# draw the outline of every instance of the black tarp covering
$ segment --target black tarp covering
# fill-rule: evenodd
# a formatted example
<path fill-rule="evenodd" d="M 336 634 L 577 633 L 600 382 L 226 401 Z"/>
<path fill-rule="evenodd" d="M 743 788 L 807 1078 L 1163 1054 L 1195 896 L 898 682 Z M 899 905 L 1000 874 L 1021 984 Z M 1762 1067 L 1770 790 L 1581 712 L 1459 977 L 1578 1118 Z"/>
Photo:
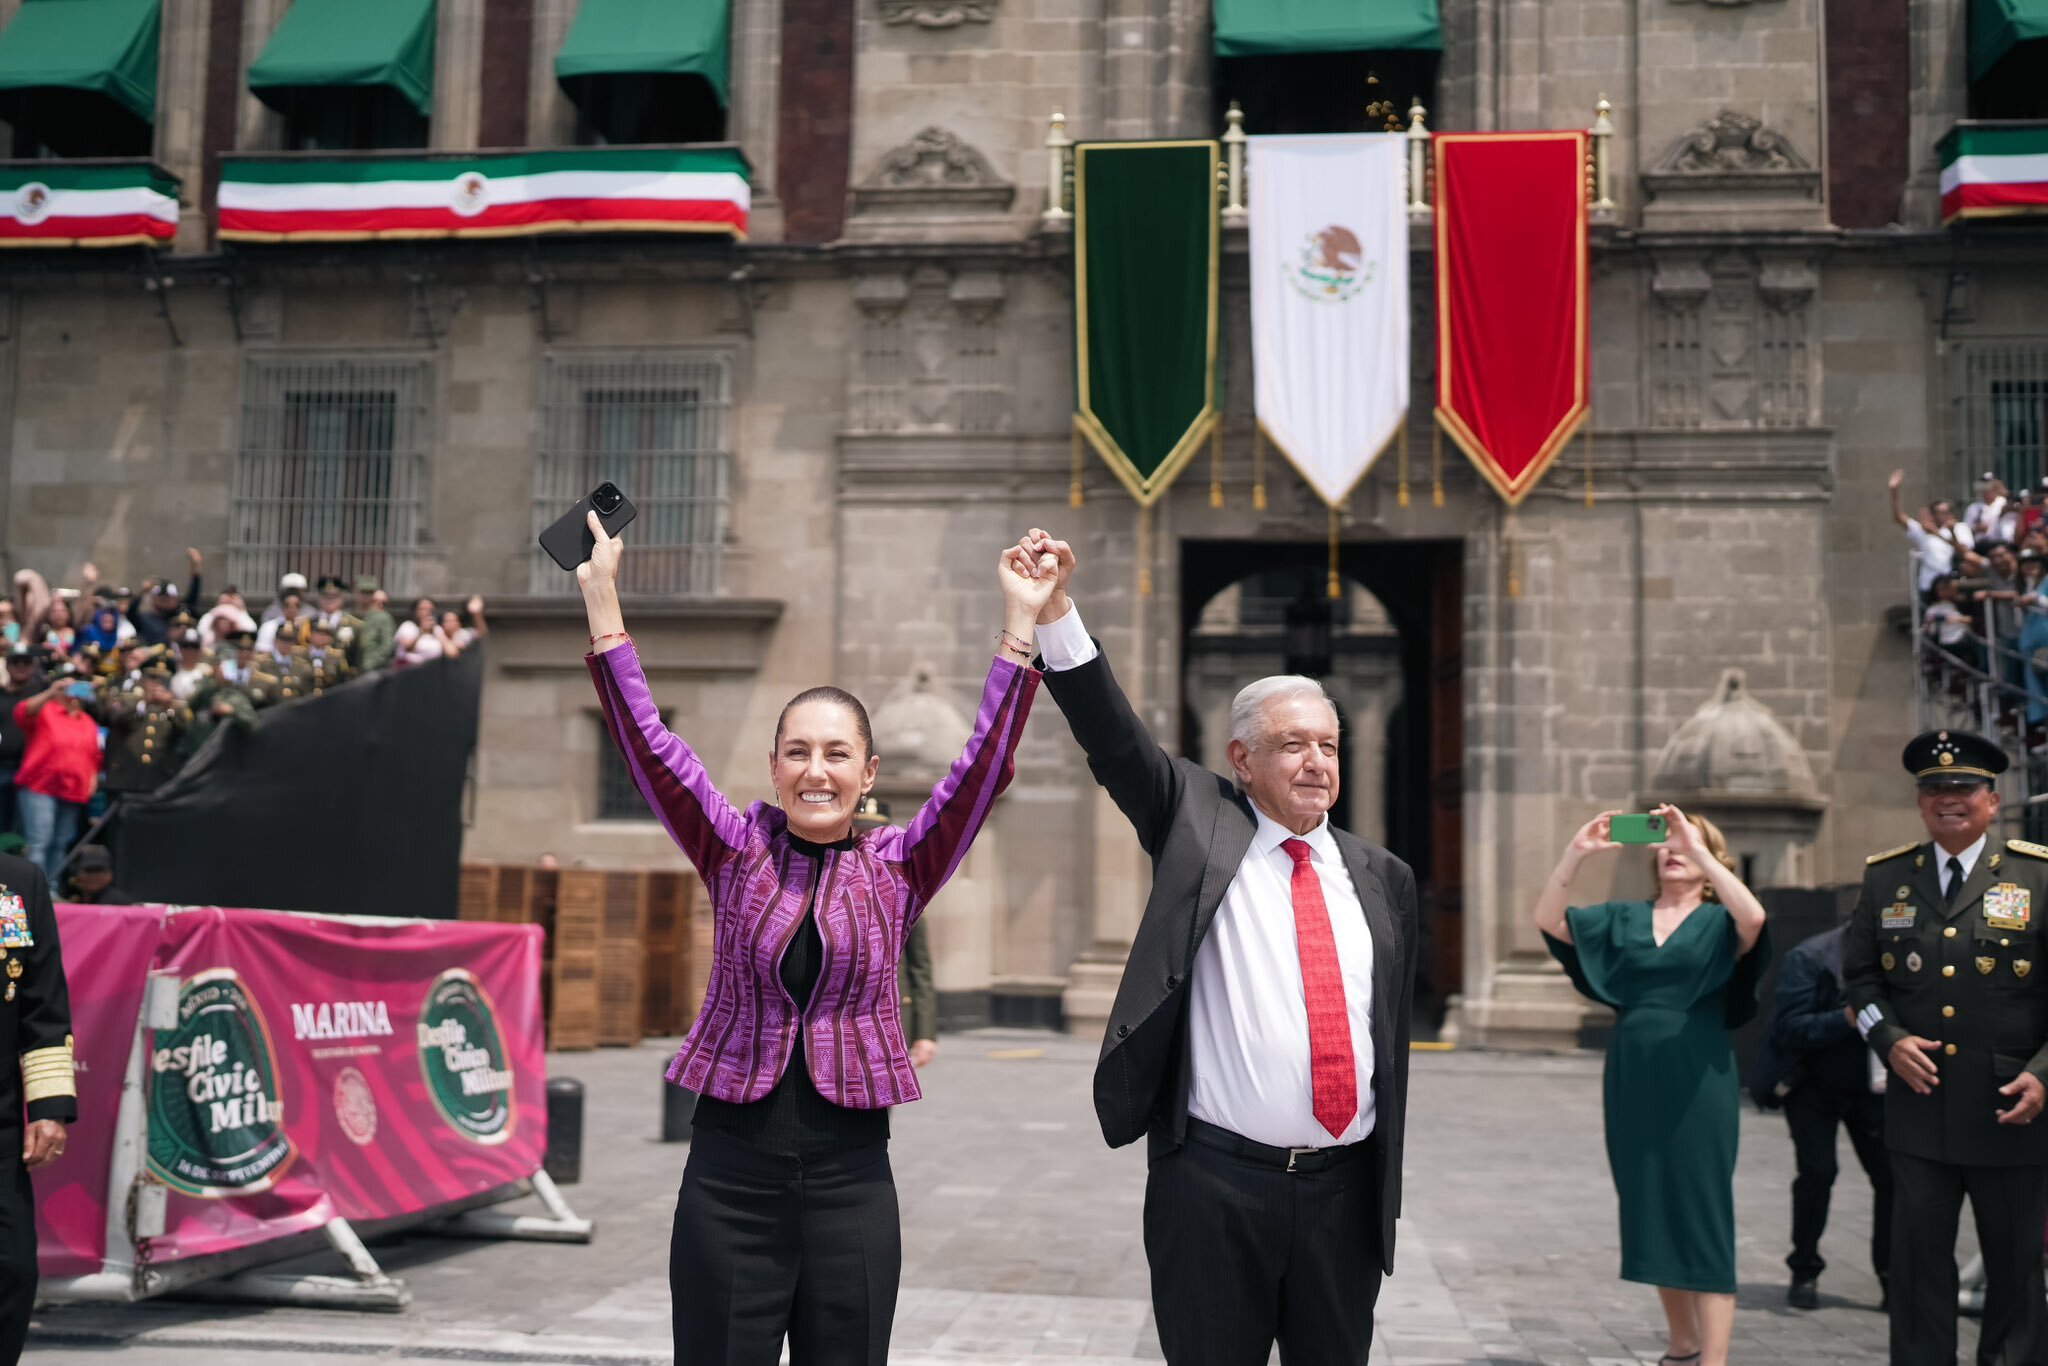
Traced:
<path fill-rule="evenodd" d="M 484 662 L 481 647 L 455 658 L 357 679 L 323 694 L 263 711 L 253 732 L 224 725 L 181 772 L 152 794 L 125 799 L 110 830 L 120 886 L 142 901 L 315 912 L 453 919 L 457 909 L 464 790 L 477 735 Z"/>

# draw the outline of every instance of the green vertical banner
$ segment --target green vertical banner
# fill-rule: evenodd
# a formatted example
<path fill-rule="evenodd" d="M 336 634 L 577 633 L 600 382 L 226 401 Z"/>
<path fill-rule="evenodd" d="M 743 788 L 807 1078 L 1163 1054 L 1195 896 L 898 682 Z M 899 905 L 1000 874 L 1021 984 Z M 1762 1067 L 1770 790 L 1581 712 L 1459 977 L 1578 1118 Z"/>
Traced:
<path fill-rule="evenodd" d="M 1155 504 L 1199 449 L 1219 419 L 1218 385 L 1220 220 L 1217 192 L 1220 145 L 1215 140 L 1079 144 L 1075 149 L 1076 427 L 1143 506 Z"/>

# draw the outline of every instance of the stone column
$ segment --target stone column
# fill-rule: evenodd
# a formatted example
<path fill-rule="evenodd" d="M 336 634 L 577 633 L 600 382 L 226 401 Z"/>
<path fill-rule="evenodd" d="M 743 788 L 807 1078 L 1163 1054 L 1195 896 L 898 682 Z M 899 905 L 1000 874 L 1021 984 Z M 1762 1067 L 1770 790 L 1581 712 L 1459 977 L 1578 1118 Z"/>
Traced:
<path fill-rule="evenodd" d="M 205 88 L 211 18 L 211 0 L 195 0 L 191 3 L 164 7 L 154 145 L 154 158 L 181 180 L 181 217 L 174 249 L 180 253 L 204 251 L 207 241 L 207 225 L 203 216 Z"/>
<path fill-rule="evenodd" d="M 248 88 L 245 77 L 239 97 L 236 148 L 242 151 L 276 150 L 283 146 L 284 117 L 258 99 Z M 274 33 L 289 0 L 244 0 L 244 13 L 241 69 L 245 74 L 258 58 Z"/>
<path fill-rule="evenodd" d="M 481 86 L 484 0 L 437 0 L 437 23 L 434 104 L 429 143 L 433 149 L 472 149 L 478 146 L 481 116 Z"/>
<path fill-rule="evenodd" d="M 1099 1034 L 1107 1022 L 1152 881 L 1149 864 L 1125 817 L 1105 791 L 1084 773 L 1090 806 L 1092 844 L 1087 867 L 1077 870 L 1075 882 L 1088 888 L 1093 911 L 1090 945 L 1071 966 L 1062 1005 L 1068 1030 L 1079 1035 Z M 1162 651 L 1153 634 L 1169 630 L 1178 617 L 1169 599 L 1130 592 L 1128 645 L 1115 662 L 1134 713 L 1150 725 L 1151 663 Z M 1173 545 L 1165 500 L 1155 512 L 1155 542 Z M 1115 581 L 1117 556 L 1093 556 L 1104 571 L 1092 582 L 1107 586 Z M 1121 533 L 1132 510 L 1118 495 L 1108 515 Z M 1115 598 L 1098 590 L 1086 600 L 1108 618 Z M 1136 565 L 1124 559 L 1131 577 L 1125 581 L 1135 583 Z M 1113 641 L 1115 632 L 1102 632 Z M 1109 538 L 1098 535 L 1096 545 Z"/>
<path fill-rule="evenodd" d="M 783 236 L 782 207 L 776 184 L 779 94 L 781 79 L 781 0 L 733 0 L 730 67 L 731 102 L 727 122 L 727 138 L 738 143 L 751 164 L 752 199 L 748 236 L 752 242 L 779 241 Z"/>
<path fill-rule="evenodd" d="M 555 75 L 555 59 L 569 30 L 576 11 L 577 0 L 534 0 L 533 14 L 534 25 L 532 75 L 528 127 L 528 144 L 537 147 L 573 145 L 575 137 L 576 110 L 560 87 Z"/>

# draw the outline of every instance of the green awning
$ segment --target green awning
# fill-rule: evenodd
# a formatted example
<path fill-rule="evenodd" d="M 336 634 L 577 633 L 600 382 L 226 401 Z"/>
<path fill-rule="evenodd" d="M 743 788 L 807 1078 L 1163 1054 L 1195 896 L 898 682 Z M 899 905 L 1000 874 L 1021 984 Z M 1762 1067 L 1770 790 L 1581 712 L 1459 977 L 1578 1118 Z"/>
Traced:
<path fill-rule="evenodd" d="M 2048 0 L 1971 0 L 1969 41 L 1970 71 L 1972 80 L 1981 78 L 2018 43 L 2048 37 Z"/>
<path fill-rule="evenodd" d="M 1218 57 L 1233 57 L 1330 52 L 1411 50 L 1442 51 L 1443 39 L 1438 0 L 1214 0 L 1215 52 Z"/>
<path fill-rule="evenodd" d="M 695 75 L 709 84 L 721 108 L 729 107 L 729 0 L 583 0 L 554 64 L 558 79 L 574 98 L 576 91 L 572 83 L 584 78 L 663 75 Z"/>
<path fill-rule="evenodd" d="M 160 0 L 26 0 L 15 17 L 0 34 L 0 90 L 67 89 L 106 96 L 151 125 L 155 123 L 159 60 Z"/>
<path fill-rule="evenodd" d="M 293 0 L 267 46 L 249 70 L 248 88 L 267 103 L 277 107 L 289 102 L 293 92 L 322 88 L 389 87 L 423 116 L 431 117 L 435 60 L 436 0 Z"/>

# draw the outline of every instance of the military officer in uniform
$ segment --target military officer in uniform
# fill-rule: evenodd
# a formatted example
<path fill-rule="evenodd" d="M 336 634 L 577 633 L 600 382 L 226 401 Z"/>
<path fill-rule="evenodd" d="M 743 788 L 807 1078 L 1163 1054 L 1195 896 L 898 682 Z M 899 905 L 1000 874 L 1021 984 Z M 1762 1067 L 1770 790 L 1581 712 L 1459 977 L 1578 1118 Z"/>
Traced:
<path fill-rule="evenodd" d="M 244 628 L 232 628 L 221 633 L 217 638 L 214 673 L 217 681 L 244 696 L 253 709 L 262 709 L 285 699 L 282 682 L 267 666 L 265 659 L 256 649 L 256 633 Z"/>
<path fill-rule="evenodd" d="M 66 1143 L 66 1126 L 77 1118 L 68 996 L 52 902 L 43 874 L 25 858 L 0 854 L 0 1109 L 0 1363 L 15 1363 L 23 1348 L 38 1280 L 33 1194 L 28 1172 L 61 1157 Z"/>
<path fill-rule="evenodd" d="M 192 713 L 171 691 L 169 669 L 157 662 L 140 672 L 137 693 L 106 697 L 102 712 L 107 729 L 105 787 L 111 795 L 151 792 L 171 773 L 170 755 L 192 722 Z"/>
<path fill-rule="evenodd" d="M 1929 1366 L 1956 1361 L 1958 1277 L 1954 1249 L 1962 1200 L 1970 1197 L 1988 1279 L 1978 1358 L 1983 1363 L 2048 1363 L 2048 1312 L 2041 1260 L 2043 1229 L 2048 1222 L 2048 1123 L 2036 1123 L 2048 1098 L 2048 940 L 2040 923 L 2048 911 L 2048 846 L 1990 837 L 2001 804 L 1995 780 L 2009 763 L 2001 747 L 1973 733 L 1948 730 L 1923 733 L 1906 746 L 1902 761 L 1918 782 L 1918 806 L 1930 839 L 1871 856 L 1843 948 L 1849 1010 L 1868 1043 L 1889 1068 L 1885 1120 L 1894 1178 L 1890 1327 L 1893 1366 Z"/>
<path fill-rule="evenodd" d="M 345 648 L 340 645 L 335 631 L 326 621 L 316 618 L 308 627 L 309 642 L 293 652 L 292 671 L 300 684 L 300 695 L 316 696 L 350 677 L 352 672 Z"/>

